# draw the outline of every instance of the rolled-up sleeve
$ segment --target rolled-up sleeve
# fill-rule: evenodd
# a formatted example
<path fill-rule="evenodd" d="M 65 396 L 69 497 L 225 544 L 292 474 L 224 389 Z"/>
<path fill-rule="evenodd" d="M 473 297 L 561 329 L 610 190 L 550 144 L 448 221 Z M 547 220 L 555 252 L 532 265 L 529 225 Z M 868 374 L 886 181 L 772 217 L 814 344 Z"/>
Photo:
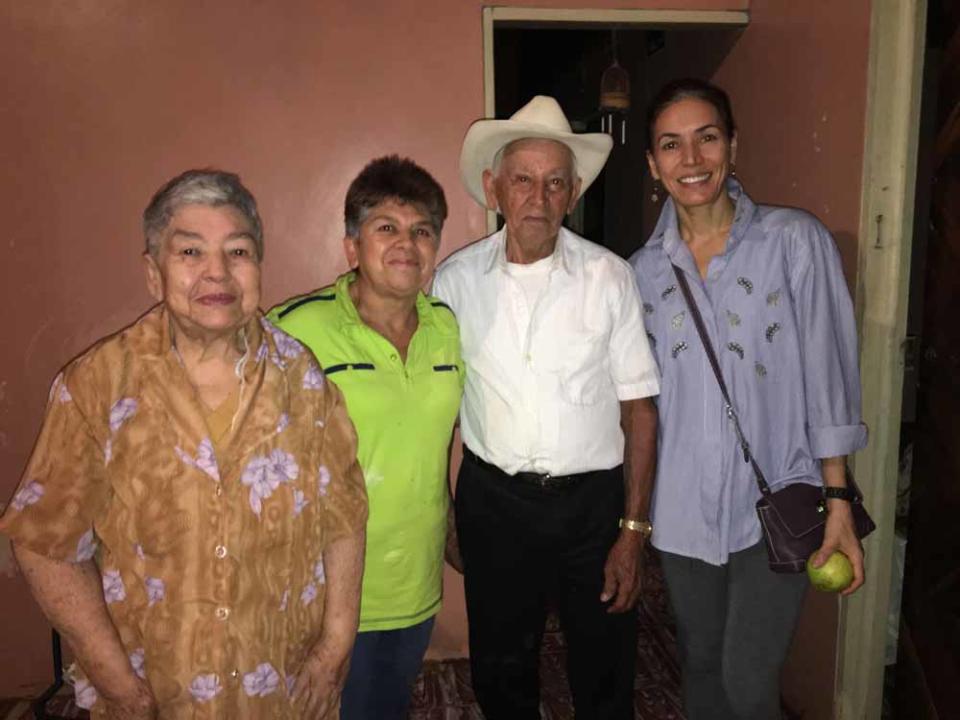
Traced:
<path fill-rule="evenodd" d="M 19 485 L 0 519 L 0 530 L 16 544 L 48 557 L 62 561 L 79 562 L 91 559 L 97 546 L 94 531 L 94 522 L 107 503 L 111 492 L 105 469 L 109 449 L 97 440 L 84 413 L 72 396 L 66 380 L 61 375 L 54 381 L 41 430 L 35 447 Z"/>
<path fill-rule="evenodd" d="M 327 382 L 320 412 L 324 429 L 322 444 L 319 449 L 321 469 L 320 479 L 325 510 L 323 516 L 324 534 L 328 542 L 357 533 L 365 527 L 368 511 L 367 498 L 362 470 L 357 460 L 357 436 L 353 424 L 348 415 L 342 393 L 333 383 Z"/>
<path fill-rule="evenodd" d="M 829 232 L 816 219 L 810 218 L 808 222 L 796 225 L 795 260 L 790 279 L 796 310 L 802 358 L 808 441 L 814 457 L 823 458 L 846 455 L 863 448 L 867 442 L 867 428 L 861 421 L 861 397 L 856 328 L 852 303 L 843 273 L 839 253 Z"/>
<path fill-rule="evenodd" d="M 656 363 L 651 352 L 643 320 L 641 298 L 633 271 L 628 265 L 618 263 L 610 282 L 612 323 L 609 345 L 610 368 L 618 400 L 623 401 L 652 396 L 659 393 L 659 375 Z"/>

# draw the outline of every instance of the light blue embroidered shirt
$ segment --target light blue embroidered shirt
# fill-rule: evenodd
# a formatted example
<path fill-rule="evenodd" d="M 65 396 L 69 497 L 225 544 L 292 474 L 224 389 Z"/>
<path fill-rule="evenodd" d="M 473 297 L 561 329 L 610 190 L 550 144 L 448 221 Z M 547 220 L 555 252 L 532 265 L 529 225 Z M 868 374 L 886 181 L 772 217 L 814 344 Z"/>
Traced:
<path fill-rule="evenodd" d="M 679 235 L 675 205 L 668 199 L 649 242 L 631 257 L 644 303 L 645 325 L 662 375 L 659 402 L 659 453 L 652 511 L 655 548 L 721 565 L 730 554 L 761 541 L 761 533 L 754 506 L 760 495 L 750 465 L 745 462 L 707 357 L 671 267 L 671 262 L 683 270 L 701 313 L 742 426 L 757 461 L 772 488 L 796 481 L 822 485 L 819 459 L 853 453 L 867 444 L 867 428 L 861 423 L 857 336 L 852 304 L 835 243 L 826 228 L 814 216 L 800 210 L 754 204 L 736 180 L 730 178 L 727 189 L 737 208 L 725 251 L 711 260 L 705 280 L 700 277 L 693 256 Z"/>

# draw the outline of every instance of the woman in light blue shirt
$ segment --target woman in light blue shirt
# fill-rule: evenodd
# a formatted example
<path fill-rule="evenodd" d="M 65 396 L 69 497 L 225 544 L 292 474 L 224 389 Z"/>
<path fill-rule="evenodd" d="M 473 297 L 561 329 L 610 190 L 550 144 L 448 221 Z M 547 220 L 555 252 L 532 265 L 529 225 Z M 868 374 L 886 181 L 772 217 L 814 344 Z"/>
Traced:
<path fill-rule="evenodd" d="M 699 80 L 678 80 L 664 87 L 650 106 L 648 160 L 658 193 L 668 194 L 652 238 L 631 258 L 644 304 L 646 326 L 662 373 L 658 467 L 652 514 L 654 547 L 658 547 L 678 625 L 687 720 L 779 719 L 779 677 L 807 585 L 806 575 L 770 572 L 754 505 L 760 494 L 749 463 L 745 463 L 709 361 L 671 265 L 678 266 L 689 283 L 753 454 L 773 489 L 796 482 L 845 488 L 844 457 L 866 445 L 867 431 L 861 421 L 855 321 L 838 251 L 827 229 L 814 216 L 800 210 L 754 204 L 733 174 L 738 141 L 729 99 L 721 89 Z M 846 498 L 827 499 L 828 514 L 821 562 L 838 548 L 854 563 L 855 579 L 847 595 L 863 583 L 863 555 Z"/>

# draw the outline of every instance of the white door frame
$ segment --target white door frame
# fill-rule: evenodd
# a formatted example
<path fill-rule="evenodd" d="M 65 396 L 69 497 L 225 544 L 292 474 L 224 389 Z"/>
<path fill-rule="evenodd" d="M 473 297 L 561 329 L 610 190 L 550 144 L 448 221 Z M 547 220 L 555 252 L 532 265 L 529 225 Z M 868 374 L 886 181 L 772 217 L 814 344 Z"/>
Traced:
<path fill-rule="evenodd" d="M 925 44 L 926 0 L 872 0 L 870 42 L 857 282 L 855 296 L 860 334 L 863 418 L 872 431 L 868 447 L 856 455 L 855 471 L 878 529 L 866 542 L 870 581 L 849 600 L 841 600 L 838 629 L 837 672 L 834 716 L 841 720 L 880 718 L 892 555 L 903 375 L 903 344 L 905 340 L 923 56 Z M 483 32 L 484 112 L 489 119 L 495 115 L 493 31 L 495 22 L 638 25 L 643 27 L 746 26 L 750 20 L 748 11 L 546 9 L 511 7 L 484 7 L 482 16 Z M 496 214 L 487 212 L 488 232 L 496 229 Z"/>
<path fill-rule="evenodd" d="M 847 720 L 880 717 L 894 539 L 895 502 L 897 489 L 904 355 L 913 228 L 919 120 L 926 22 L 926 0 L 872 0 L 867 105 L 861 199 L 856 297 L 860 345 L 863 420 L 870 428 L 870 444 L 855 457 L 856 477 L 879 529 L 864 542 L 870 580 L 851 599 L 841 601 L 838 646 L 835 717 Z"/>

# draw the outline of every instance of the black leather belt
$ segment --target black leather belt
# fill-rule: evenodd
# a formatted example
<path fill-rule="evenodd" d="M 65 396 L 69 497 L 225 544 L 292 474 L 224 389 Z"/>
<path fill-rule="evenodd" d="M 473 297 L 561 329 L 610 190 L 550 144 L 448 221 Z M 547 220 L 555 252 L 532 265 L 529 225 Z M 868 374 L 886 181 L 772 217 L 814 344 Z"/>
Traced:
<path fill-rule="evenodd" d="M 494 474 L 529 485 L 534 485 L 541 488 L 559 489 L 572 488 L 588 477 L 595 474 L 595 472 L 589 472 L 559 476 L 529 472 L 519 472 L 511 475 L 494 465 L 482 459 L 464 445 L 463 450 L 463 458 Z"/>

